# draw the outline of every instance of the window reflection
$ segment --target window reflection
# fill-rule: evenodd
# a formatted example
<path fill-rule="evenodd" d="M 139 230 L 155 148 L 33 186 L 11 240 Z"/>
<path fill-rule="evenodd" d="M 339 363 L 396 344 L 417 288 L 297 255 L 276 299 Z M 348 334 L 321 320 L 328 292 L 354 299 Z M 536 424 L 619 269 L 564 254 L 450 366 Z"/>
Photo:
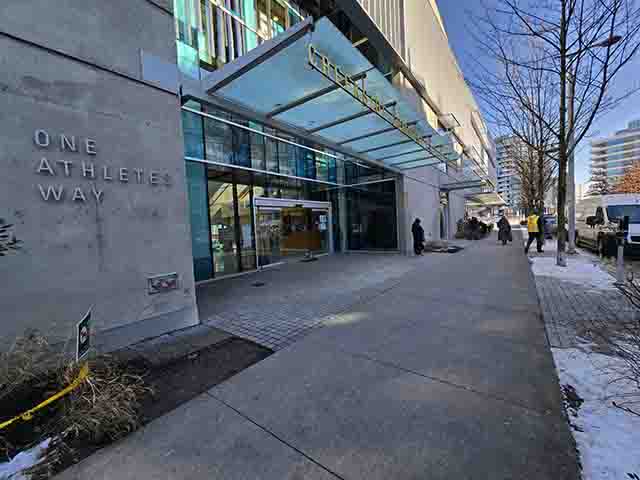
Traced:
<path fill-rule="evenodd" d="M 286 12 L 285 7 L 276 1 L 271 1 L 271 13 L 272 25 L 273 31 L 275 36 L 285 31 L 286 27 L 286 22 L 287 16 Z"/>
<path fill-rule="evenodd" d="M 194 78 L 199 78 L 202 74 L 202 70 L 214 70 L 240 57 L 272 37 L 281 33 L 308 15 L 292 1 L 287 5 L 276 0 L 219 0 L 215 3 L 211 0 L 175 0 L 176 44 L 177 42 L 179 68 L 184 73 Z"/>
<path fill-rule="evenodd" d="M 370 185 L 356 189 L 351 190 L 347 192 L 348 236 L 348 244 L 350 250 L 385 250 L 398 249 L 396 227 L 395 189 L 395 181 L 390 181 Z"/>
<path fill-rule="evenodd" d="M 237 190 L 240 248 L 241 261 L 242 271 L 251 270 L 256 268 L 256 260 L 255 243 L 253 233 L 253 216 L 252 212 L 253 196 L 253 188 L 249 185 L 238 185 Z"/>
<path fill-rule="evenodd" d="M 214 272 L 216 276 L 228 275 L 239 271 L 238 258 L 238 241 L 236 227 L 236 208 L 234 200 L 234 184 L 209 180 L 208 184 L 209 208 L 211 235 L 211 245 L 214 263 Z"/>

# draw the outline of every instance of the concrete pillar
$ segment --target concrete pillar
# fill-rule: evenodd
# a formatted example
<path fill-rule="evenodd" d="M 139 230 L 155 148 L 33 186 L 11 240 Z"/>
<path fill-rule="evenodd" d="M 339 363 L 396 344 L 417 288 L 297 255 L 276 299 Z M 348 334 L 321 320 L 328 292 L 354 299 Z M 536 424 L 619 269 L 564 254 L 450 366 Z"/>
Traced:
<path fill-rule="evenodd" d="M 338 209 L 340 233 L 340 241 L 341 243 L 340 248 L 343 253 L 347 251 L 348 247 L 348 243 L 347 239 L 348 233 L 348 226 L 347 205 L 346 196 L 347 192 L 346 189 L 340 189 L 338 195 Z"/>

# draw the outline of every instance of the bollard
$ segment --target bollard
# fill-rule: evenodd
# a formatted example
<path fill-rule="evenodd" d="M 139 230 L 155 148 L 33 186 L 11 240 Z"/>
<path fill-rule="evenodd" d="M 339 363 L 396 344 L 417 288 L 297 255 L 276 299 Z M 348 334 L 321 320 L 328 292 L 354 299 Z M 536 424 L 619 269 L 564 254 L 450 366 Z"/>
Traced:
<path fill-rule="evenodd" d="M 624 257 L 624 246 L 622 242 L 618 242 L 617 258 L 616 279 L 616 283 L 620 284 L 624 284 L 625 280 Z"/>
<path fill-rule="evenodd" d="M 618 229 L 616 233 L 617 247 L 616 278 L 616 283 L 622 286 L 625 282 L 624 255 L 624 246 L 626 237 L 629 231 L 629 216 L 625 216 L 620 219 Z"/>

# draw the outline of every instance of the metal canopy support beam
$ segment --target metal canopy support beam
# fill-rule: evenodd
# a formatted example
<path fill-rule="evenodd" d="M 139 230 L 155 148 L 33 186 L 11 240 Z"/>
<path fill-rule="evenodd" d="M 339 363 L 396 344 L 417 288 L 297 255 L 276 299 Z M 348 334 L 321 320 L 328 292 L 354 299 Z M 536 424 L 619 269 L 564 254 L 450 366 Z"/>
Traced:
<path fill-rule="evenodd" d="M 304 104 L 334 91 L 341 87 L 337 85 L 332 85 L 307 95 L 280 107 L 266 114 L 266 118 L 271 118 Z M 349 77 L 353 81 L 358 81 L 364 79 L 368 70 Z"/>
<path fill-rule="evenodd" d="M 446 184 L 441 187 L 441 190 L 445 191 L 449 191 L 465 189 L 476 188 L 482 187 L 485 183 L 481 180 L 476 181 L 472 181 L 462 182 L 451 184 Z"/>
<path fill-rule="evenodd" d="M 369 133 L 354 137 L 338 143 L 338 145 L 342 145 L 360 140 L 366 139 L 375 136 L 383 134 L 397 131 L 396 127 L 391 127 Z"/>
<path fill-rule="evenodd" d="M 409 140 L 405 140 L 382 146 L 377 147 L 362 151 L 358 151 L 357 153 L 361 154 L 368 153 L 380 150 L 413 142 L 415 143 L 415 141 L 411 139 Z M 427 136 L 418 137 L 421 139 L 429 138 L 433 135 L 425 135 Z"/>
<path fill-rule="evenodd" d="M 432 156 L 428 156 L 430 157 L 425 157 L 417 159 L 407 160 L 390 164 L 396 166 L 415 162 L 422 161 L 431 160 L 436 158 L 438 157 Z M 437 163 L 441 163 L 439 160 Z"/>
<path fill-rule="evenodd" d="M 410 167 L 401 167 L 400 170 L 405 171 L 411 170 L 419 168 L 428 167 L 440 164 L 442 162 L 437 162 L 433 163 L 418 165 Z"/>
<path fill-rule="evenodd" d="M 350 116 L 322 125 L 319 127 L 309 130 L 310 133 L 315 133 L 322 130 L 344 123 L 375 113 L 373 110 L 366 110 Z M 393 101 L 383 105 L 383 107 L 387 108 L 395 105 L 397 102 Z"/>
<path fill-rule="evenodd" d="M 391 127 L 376 131 L 366 134 L 351 138 L 338 143 L 338 145 L 342 145 L 364 139 L 370 138 L 374 136 L 397 131 L 397 127 Z M 415 125 L 421 121 L 417 120 L 407 123 L 408 127 L 409 126 Z"/>
<path fill-rule="evenodd" d="M 375 160 L 382 161 L 383 161 L 403 156 L 417 153 L 424 152 L 424 150 L 423 149 L 419 149 L 417 150 L 413 150 L 411 151 L 398 154 L 387 157 L 377 159 Z"/>

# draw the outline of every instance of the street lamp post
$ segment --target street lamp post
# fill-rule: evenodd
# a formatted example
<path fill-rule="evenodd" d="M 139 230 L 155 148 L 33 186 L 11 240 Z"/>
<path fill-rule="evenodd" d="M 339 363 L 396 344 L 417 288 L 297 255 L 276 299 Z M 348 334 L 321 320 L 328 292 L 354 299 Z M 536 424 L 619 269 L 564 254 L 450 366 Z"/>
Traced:
<path fill-rule="evenodd" d="M 575 243 L 575 206 L 576 202 L 575 195 L 575 157 L 574 153 L 575 149 L 574 140 L 575 121 L 574 116 L 574 104 L 576 81 L 576 76 L 570 70 L 567 75 L 568 77 L 568 91 L 567 95 L 568 103 L 568 116 L 569 130 L 568 145 L 570 150 L 570 154 L 568 158 L 567 198 L 568 202 L 568 243 L 567 254 L 576 254 Z M 619 42 L 623 37 L 614 35 L 603 41 L 589 45 L 579 51 L 566 56 L 570 58 L 590 49 L 595 48 L 609 47 Z M 564 231 L 564 226 L 559 226 L 559 231 Z"/>
<path fill-rule="evenodd" d="M 574 75 L 569 73 L 568 111 L 569 123 L 569 134 L 568 143 L 570 150 L 570 154 L 568 160 L 568 177 L 567 181 L 568 211 L 568 245 L 567 254 L 576 254 L 575 243 L 575 207 L 576 203 L 575 192 L 575 173 L 574 140 L 574 107 L 575 85 L 576 80 Z"/>

